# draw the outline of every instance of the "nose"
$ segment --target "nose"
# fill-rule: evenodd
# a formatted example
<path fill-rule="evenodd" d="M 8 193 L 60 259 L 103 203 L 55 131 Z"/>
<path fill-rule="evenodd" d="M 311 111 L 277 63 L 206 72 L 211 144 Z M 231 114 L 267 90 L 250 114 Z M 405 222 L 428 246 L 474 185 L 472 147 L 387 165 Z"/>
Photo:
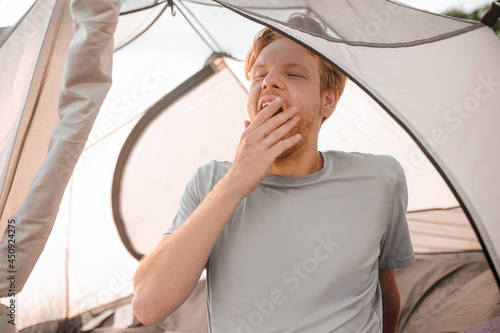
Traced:
<path fill-rule="evenodd" d="M 262 82 L 262 90 L 269 89 L 276 89 L 278 90 L 283 89 L 283 84 L 278 72 L 276 69 L 271 69 L 265 77 Z"/>

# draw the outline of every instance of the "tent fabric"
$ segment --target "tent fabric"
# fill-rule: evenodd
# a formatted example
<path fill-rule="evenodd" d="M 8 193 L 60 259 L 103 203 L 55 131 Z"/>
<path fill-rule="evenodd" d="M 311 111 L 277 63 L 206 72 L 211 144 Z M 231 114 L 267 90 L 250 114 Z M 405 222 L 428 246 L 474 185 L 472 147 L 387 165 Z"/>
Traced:
<path fill-rule="evenodd" d="M 115 51 L 123 47 L 138 37 L 144 32 L 149 29 L 154 22 L 162 15 L 163 11 L 167 8 L 167 4 L 164 3 L 157 6 L 135 12 L 125 15 L 120 15 L 117 29 L 114 35 L 115 43 Z M 123 9 L 123 2 L 122 7 Z"/>
<path fill-rule="evenodd" d="M 401 293 L 402 306 L 398 331 L 411 333 L 426 332 L 457 332 L 500 315 L 500 294 L 496 291 L 495 279 L 483 254 L 479 252 L 470 252 L 466 253 L 417 255 L 417 262 L 409 268 L 397 271 L 397 278 Z"/>
<path fill-rule="evenodd" d="M 122 3 L 120 11 L 121 14 L 128 14 L 136 12 L 155 7 L 156 6 L 162 4 L 167 4 L 167 0 L 123 0 Z"/>
<path fill-rule="evenodd" d="M 67 5 L 58 5 L 53 1 L 39 1 L 24 18 L 22 22 L 14 26 L 11 34 L 0 50 L 0 63 L 10 65 L 2 68 L 0 76 L 0 107 L 2 111 L 0 160 L 2 167 L 0 182 L 0 226 L 2 240 L 8 234 L 9 238 L 0 243 L 1 255 L 0 264 L 3 274 L 15 274 L 15 293 L 21 291 L 45 243 L 44 232 L 28 221 L 21 222 L 13 217 L 27 193 L 30 183 L 43 160 L 48 146 L 50 135 L 57 123 L 57 114 L 49 111 L 57 110 L 57 99 L 65 55 L 56 51 L 61 49 L 65 50 L 71 38 L 63 28 L 71 25 L 71 19 L 61 14 L 67 9 Z M 14 294 L 6 275 L 0 284 L 0 297 Z M 2 331 L 16 330 L 8 322 L 12 317 L 1 314 L 0 319 L 0 327 Z M 8 262 L 9 245 L 15 247 L 15 258 Z M 3 234 L 8 224 L 11 232 Z M 45 236 L 51 231 L 45 229 Z M 38 214 L 46 213 L 42 209 Z"/>
<path fill-rule="evenodd" d="M 415 45 L 448 37 L 466 30 L 478 28 L 482 24 L 448 18 L 444 19 L 442 16 L 429 14 L 413 8 L 387 1 L 378 0 L 365 3 L 346 1 L 319 1 L 311 2 L 304 0 L 300 1 L 293 1 L 293 13 L 312 13 L 324 22 L 332 34 L 328 39 L 332 41 L 343 41 L 355 45 L 362 45 L 376 47 L 398 47 Z M 280 24 L 287 21 L 290 16 L 290 10 L 280 11 L 280 9 L 289 7 L 281 1 L 261 1 L 244 0 L 242 1 L 216 1 L 219 3 L 248 17 Z M 303 31 L 318 38 L 317 33 L 309 31 Z M 406 20 L 411 16 L 411 21 Z M 322 13 L 328 13 L 327 17 Z"/>
<path fill-rule="evenodd" d="M 24 83 L 33 82 L 40 86 L 31 88 L 36 90 L 28 94 L 29 99 L 20 118 L 15 140 L 13 153 L 21 154 L 20 158 L 11 153 L 8 160 L 8 165 L 16 164 L 17 172 L 7 170 L 7 177 L 14 178 L 10 186 L 17 190 L 21 187 L 21 193 L 9 194 L 1 221 L 9 219 L 15 227 L 15 264 L 9 263 L 4 255 L 0 261 L 2 272 L 15 270 L 15 293 L 21 292 L 28 277 L 45 245 L 47 238 L 51 231 L 66 185 L 86 141 L 96 115 L 110 85 L 113 44 L 113 36 L 118 16 L 119 1 L 95 1 L 86 5 L 79 1 L 72 1 L 70 6 L 75 26 L 74 37 L 69 46 L 59 102 L 59 112 L 60 122 L 56 121 L 57 99 L 51 96 L 51 103 L 43 103 L 46 97 L 40 92 L 46 87 L 53 95 L 59 88 L 52 86 L 51 76 L 46 76 L 47 65 L 35 69 L 35 76 Z M 63 12 L 69 7 L 62 2 L 52 4 L 56 10 L 47 29 L 57 30 L 67 25 L 62 23 L 70 17 Z M 47 58 L 54 50 L 57 35 L 53 34 L 44 46 Z M 0 286 L 0 295 L 6 297 L 9 293 L 10 285 L 2 279 Z M 37 158 L 43 162 L 32 181 L 29 173 L 36 170 Z M 12 218 L 13 208 L 19 206 L 19 200 L 24 197 L 23 202 Z M 2 242 L 2 253 L 7 253 L 6 248 L 10 242 Z M 42 153 L 46 150 L 49 136 L 50 140 L 47 156 Z M 7 56 L 16 56 L 8 53 L 9 49 L 1 48 Z M 27 141 L 22 150 L 15 147 L 25 143 L 19 141 Z M 5 319 L 0 323 L 3 327 L 9 325 Z M 61 62 L 61 55 L 57 55 L 56 64 Z M 30 28 L 35 36 L 40 31 Z M 95 57 L 89 57 L 87 52 L 94 52 Z M 23 182 L 21 186 L 16 184 L 16 180 Z M 25 24 L 33 24 L 33 21 L 27 20 Z M 2 84 L 7 84 L 7 80 L 2 78 Z M 13 110 L 17 110 L 17 105 L 12 105 Z M 34 15 L 38 14 L 34 6 Z M 59 282 L 54 278 L 53 283 Z M 22 25 L 17 29 L 23 29 Z"/>
<path fill-rule="evenodd" d="M 500 43 L 492 32 L 478 23 L 448 18 L 403 6 L 395 2 L 373 1 L 360 6 L 358 2 L 346 0 L 308 2 L 304 1 L 198 1 L 175 1 L 175 17 L 164 3 L 137 2 L 137 8 L 148 8 L 143 12 L 135 10 L 119 19 L 113 59 L 113 84 L 97 115 L 98 101 L 85 123 L 77 121 L 63 132 L 76 134 L 77 125 L 84 127 L 74 144 L 79 147 L 67 157 L 72 161 L 83 151 L 67 187 L 60 185 L 48 207 L 37 211 L 49 222 L 45 226 L 48 230 L 62 198 L 56 221 L 41 255 L 17 300 L 17 322 L 20 329 L 36 330 L 39 323 L 72 322 L 84 314 L 109 310 L 120 300 L 130 299 L 132 292 L 132 276 L 137 266 L 137 255 L 148 253 L 168 227 L 177 206 L 183 187 L 198 165 L 209 159 L 231 159 L 245 119 L 245 84 L 236 73 L 241 73 L 241 63 L 226 58 L 221 62 L 209 60 L 217 69 L 211 77 L 161 111 L 135 140 L 124 163 L 119 183 L 119 196 L 111 195 L 120 152 L 134 128 L 155 104 L 204 66 L 213 53 L 224 54 L 239 60 L 244 58 L 254 35 L 264 24 L 275 28 L 327 59 L 349 76 L 350 81 L 334 115 L 323 125 L 320 148 L 392 154 L 405 168 L 410 193 L 409 212 L 410 228 L 419 252 L 468 251 L 481 248 L 492 269 L 498 268 L 499 223 L 495 218 L 499 196 L 498 156 L 499 134 L 494 125 L 499 123 L 498 97 L 499 68 L 496 61 Z M 1 149 L 2 175 L 0 204 L 12 202 L 10 210 L 2 209 L 2 223 L 25 212 L 30 201 L 42 207 L 54 182 L 47 182 L 41 191 L 30 190 L 22 207 L 18 210 L 36 170 L 55 171 L 42 165 L 52 132 L 59 120 L 55 110 L 64 61 L 72 34 L 70 13 L 48 0 L 39 0 L 18 27 L 30 26 L 30 19 L 52 7 L 42 34 L 34 33 L 31 39 L 22 40 L 18 58 L 9 58 L 9 39 L 27 32 L 17 28 L 0 50 L 0 59 L 14 60 L 12 68 L 0 68 L 0 88 L 2 110 L 11 110 L 0 122 L 7 136 Z M 327 23 L 330 38 L 321 38 L 312 33 L 288 27 L 286 22 L 293 13 L 310 13 L 322 17 Z M 479 295 L 497 295 L 491 270 L 467 274 L 460 284 L 472 286 L 463 296 L 472 297 L 474 288 L 484 287 Z M 110 45 L 85 48 L 86 63 L 96 55 L 107 65 L 100 69 L 110 71 Z M 131 253 L 114 224 L 114 204 L 120 209 L 123 229 L 136 253 Z M 103 99 L 110 81 L 103 79 L 76 85 L 89 95 L 91 84 L 100 84 L 99 94 Z M 37 138 L 26 133 L 27 125 L 43 115 L 45 122 L 37 128 L 42 133 Z M 419 281 L 414 273 L 402 291 L 408 294 L 414 286 L 433 280 L 427 275 Z M 109 4 L 110 29 L 119 10 L 116 2 L 91 6 L 93 10 Z M 436 316 L 444 327 L 452 321 L 449 311 Z M 466 309 L 467 299 L 457 298 L 456 311 Z M 209 141 L 202 135 L 209 125 L 216 135 Z M 425 302 L 428 295 L 416 293 L 415 302 Z M 46 239 L 42 239 L 32 259 L 33 264 Z M 78 40 L 83 43 L 92 42 L 92 33 Z M 0 243 L 4 255 L 7 242 Z M 453 275 L 443 274 L 443 282 Z M 87 24 L 94 24 L 91 14 Z"/>
<path fill-rule="evenodd" d="M 1 63 L 10 65 L 0 73 L 0 106 L 2 111 L 0 160 L 2 167 L 0 182 L 1 193 L 0 198 L 0 219 L 1 241 L 3 239 L 7 221 L 11 219 L 26 194 L 36 171 L 42 162 L 49 143 L 49 138 L 58 120 L 56 115 L 47 111 L 57 109 L 58 91 L 64 58 L 57 50 L 66 49 L 72 35 L 67 33 L 67 29 L 59 29 L 71 23 L 62 13 L 65 6 L 61 5 L 57 6 L 54 1 L 39 1 L 31 10 L 13 32 L 9 39 L 0 50 Z M 35 108 L 42 111 L 34 113 Z"/>
<path fill-rule="evenodd" d="M 412 236 L 412 244 L 416 253 L 439 253 L 481 251 L 481 246 L 470 223 L 460 207 L 453 207 L 448 209 L 436 209 L 408 212 L 407 216 L 410 232 Z"/>

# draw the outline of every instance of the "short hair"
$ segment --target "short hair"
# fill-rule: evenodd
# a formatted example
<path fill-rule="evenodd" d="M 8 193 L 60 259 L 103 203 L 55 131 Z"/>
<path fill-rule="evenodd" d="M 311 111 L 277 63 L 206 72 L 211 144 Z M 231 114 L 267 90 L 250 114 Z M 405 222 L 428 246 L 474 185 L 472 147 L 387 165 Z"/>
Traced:
<path fill-rule="evenodd" d="M 346 76 L 323 58 L 319 57 L 320 89 L 321 92 L 333 90 L 338 94 L 339 99 L 344 90 L 346 82 Z M 254 40 L 252 48 L 247 55 L 244 68 L 246 78 L 250 81 L 250 72 L 258 56 L 263 49 L 275 40 L 286 37 L 275 31 L 267 27 L 258 33 Z M 328 36 L 325 24 L 318 19 L 309 14 L 293 14 L 288 21 L 288 24 L 302 30 L 324 37 Z"/>

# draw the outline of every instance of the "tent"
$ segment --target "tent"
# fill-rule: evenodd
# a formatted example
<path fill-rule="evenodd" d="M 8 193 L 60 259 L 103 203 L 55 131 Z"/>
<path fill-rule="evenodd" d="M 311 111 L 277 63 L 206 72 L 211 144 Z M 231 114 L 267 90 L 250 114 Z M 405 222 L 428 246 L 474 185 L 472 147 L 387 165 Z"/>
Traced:
<path fill-rule="evenodd" d="M 0 29 L 0 229 L 3 235 L 0 254 L 0 328 L 1 332 L 78 331 L 204 331 L 205 327 L 203 280 L 188 301 L 164 323 L 154 328 L 139 327 L 131 311 L 132 278 L 140 257 L 152 249 L 172 221 L 184 186 L 198 166 L 213 159 L 231 160 L 244 123 L 247 88 L 241 64 L 254 35 L 264 24 L 277 30 L 331 62 L 349 77 L 347 88 L 333 116 L 323 126 L 319 148 L 395 155 L 405 169 L 409 190 L 408 220 L 418 263 L 397 273 L 403 302 L 399 331 L 408 332 L 460 331 L 499 315 L 500 229 L 498 217 L 500 197 L 500 132 L 496 128 L 500 123 L 500 67 L 497 60 L 500 50 L 499 38 L 484 24 L 436 15 L 392 1 L 377 0 L 362 2 L 350 0 L 315 1 L 293 0 L 212 1 L 200 0 L 153 1 L 145 0 L 72 1 L 38 0 L 14 26 Z M 310 13 L 326 22 L 328 38 L 288 26 L 287 19 L 295 13 Z"/>

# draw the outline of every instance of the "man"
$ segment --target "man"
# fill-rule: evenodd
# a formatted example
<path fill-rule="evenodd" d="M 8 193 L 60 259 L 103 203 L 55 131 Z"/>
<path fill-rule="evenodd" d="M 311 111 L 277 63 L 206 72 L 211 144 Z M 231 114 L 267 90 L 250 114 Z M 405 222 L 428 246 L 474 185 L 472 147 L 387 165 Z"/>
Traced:
<path fill-rule="evenodd" d="M 203 270 L 207 266 L 207 301 L 209 332 L 382 332 L 395 332 L 400 308 L 400 299 L 393 269 L 410 265 L 414 258 L 405 217 L 407 200 L 406 185 L 401 166 L 392 157 L 332 151 L 322 152 L 317 151 L 318 135 L 322 122 L 333 113 L 345 85 L 345 77 L 328 63 L 298 44 L 266 28 L 257 37 L 246 61 L 247 76 L 251 79 L 247 108 L 251 122 L 247 120 L 233 163 L 213 161 L 199 169 L 187 186 L 174 222 L 154 251 L 142 260 L 134 278 L 135 294 L 132 306 L 139 320 L 147 325 L 163 321 L 187 299 L 196 285 Z M 310 18 L 303 19 L 317 29 L 318 23 Z"/>

